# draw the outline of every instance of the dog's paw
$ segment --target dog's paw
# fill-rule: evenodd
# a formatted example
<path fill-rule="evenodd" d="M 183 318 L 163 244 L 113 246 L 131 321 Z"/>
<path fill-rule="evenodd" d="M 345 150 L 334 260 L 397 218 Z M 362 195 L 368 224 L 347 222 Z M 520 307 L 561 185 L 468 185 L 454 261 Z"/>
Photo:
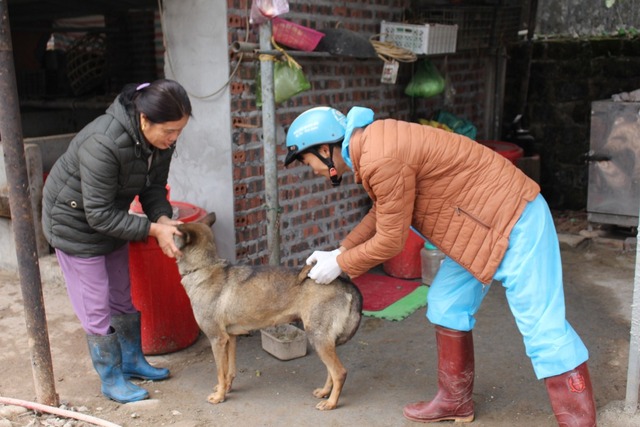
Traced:
<path fill-rule="evenodd" d="M 324 398 L 328 397 L 331 391 L 331 389 L 318 388 L 313 391 L 313 396 L 317 398 Z"/>
<path fill-rule="evenodd" d="M 328 410 L 332 410 L 336 408 L 337 404 L 333 403 L 331 403 L 327 400 L 323 400 L 316 405 L 316 409 L 323 411 Z"/>
<path fill-rule="evenodd" d="M 232 383 L 229 383 L 225 391 L 225 394 L 231 392 L 232 390 Z M 213 392 L 213 394 L 217 394 L 219 393 L 220 385 L 218 384 L 214 387 Z"/>
<path fill-rule="evenodd" d="M 207 401 L 210 403 L 215 404 L 224 402 L 225 398 L 225 396 L 222 392 L 222 394 L 215 392 L 214 392 L 207 397 Z"/>

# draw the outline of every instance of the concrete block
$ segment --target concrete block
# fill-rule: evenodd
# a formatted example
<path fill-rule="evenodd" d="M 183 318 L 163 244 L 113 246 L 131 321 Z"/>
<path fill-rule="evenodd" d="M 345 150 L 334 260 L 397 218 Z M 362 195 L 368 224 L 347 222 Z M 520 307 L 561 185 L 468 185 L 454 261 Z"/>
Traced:
<path fill-rule="evenodd" d="M 558 233 L 558 238 L 560 245 L 566 245 L 573 248 L 577 247 L 589 238 L 580 235 L 565 233 Z"/>

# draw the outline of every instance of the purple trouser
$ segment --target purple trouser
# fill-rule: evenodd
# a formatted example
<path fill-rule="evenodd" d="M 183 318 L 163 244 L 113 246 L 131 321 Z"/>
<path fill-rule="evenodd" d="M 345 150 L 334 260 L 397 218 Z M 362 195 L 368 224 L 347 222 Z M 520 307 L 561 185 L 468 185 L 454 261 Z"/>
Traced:
<path fill-rule="evenodd" d="M 107 255 L 84 258 L 70 255 L 60 250 L 55 250 L 57 258 L 66 282 L 67 291 L 73 308 L 85 332 L 92 335 L 107 335 L 109 331 L 111 315 L 133 313 L 137 311 L 132 302 L 130 290 L 129 263 L 129 245 L 125 243 L 123 247 Z"/>

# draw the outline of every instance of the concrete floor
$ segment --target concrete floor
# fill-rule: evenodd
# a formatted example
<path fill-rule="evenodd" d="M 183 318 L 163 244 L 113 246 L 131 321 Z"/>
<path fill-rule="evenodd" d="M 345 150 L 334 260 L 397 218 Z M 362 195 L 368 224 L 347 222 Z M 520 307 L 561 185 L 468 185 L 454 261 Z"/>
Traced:
<path fill-rule="evenodd" d="M 238 345 L 238 376 L 226 402 L 216 405 L 207 404 L 206 398 L 214 384 L 215 369 L 208 342 L 203 335 L 192 345 L 178 352 L 149 357 L 150 363 L 171 368 L 172 377 L 165 381 L 140 384 L 150 392 L 151 400 L 124 405 L 109 401 L 101 396 L 99 382 L 88 356 L 84 335 L 70 308 L 54 259 L 42 259 L 44 295 L 57 391 L 61 401 L 71 408 L 123 426 L 151 426 L 170 425 L 182 427 L 221 426 L 402 426 L 418 425 L 402 418 L 402 406 L 409 402 L 428 399 L 436 393 L 436 353 L 434 332 L 422 308 L 403 321 L 396 322 L 365 317 L 358 332 L 350 342 L 339 348 L 339 354 L 349 373 L 338 409 L 322 413 L 314 409 L 317 401 L 310 393 L 325 380 L 325 368 L 312 350 L 303 358 L 286 361 L 277 360 L 262 349 L 260 332 L 240 338 Z M 623 427 L 640 426 L 640 416 L 622 412 L 626 389 L 631 305 L 634 282 L 635 250 L 625 250 L 625 236 L 588 237 L 561 234 L 568 319 L 586 343 L 591 355 L 589 363 L 596 396 L 600 426 Z M 500 285 L 495 283 L 481 307 L 474 332 L 476 364 L 474 399 L 476 406 L 475 426 L 556 426 L 543 382 L 536 380 Z M 0 279 L 0 395 L 30 401 L 35 399 L 19 282 L 16 276 L 5 271 Z M 0 405 L 0 425 L 25 426 L 50 420 L 52 416 Z M 90 425 L 77 422 L 68 425 Z"/>

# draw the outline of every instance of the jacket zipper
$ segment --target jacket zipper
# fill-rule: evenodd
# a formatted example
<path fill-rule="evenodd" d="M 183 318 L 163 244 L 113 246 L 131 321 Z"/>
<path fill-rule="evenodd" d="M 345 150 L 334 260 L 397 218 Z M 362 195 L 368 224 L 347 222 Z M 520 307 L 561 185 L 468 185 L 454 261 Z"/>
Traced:
<path fill-rule="evenodd" d="M 147 166 L 146 181 L 146 185 L 144 186 L 149 187 L 151 184 L 150 177 L 150 173 L 154 158 L 155 153 L 155 149 L 148 158 L 147 161 Z"/>
<path fill-rule="evenodd" d="M 487 224 L 475 216 L 463 209 L 457 206 L 453 208 L 458 216 L 459 215 L 463 214 L 469 217 L 482 226 L 490 230 L 491 226 Z"/>

